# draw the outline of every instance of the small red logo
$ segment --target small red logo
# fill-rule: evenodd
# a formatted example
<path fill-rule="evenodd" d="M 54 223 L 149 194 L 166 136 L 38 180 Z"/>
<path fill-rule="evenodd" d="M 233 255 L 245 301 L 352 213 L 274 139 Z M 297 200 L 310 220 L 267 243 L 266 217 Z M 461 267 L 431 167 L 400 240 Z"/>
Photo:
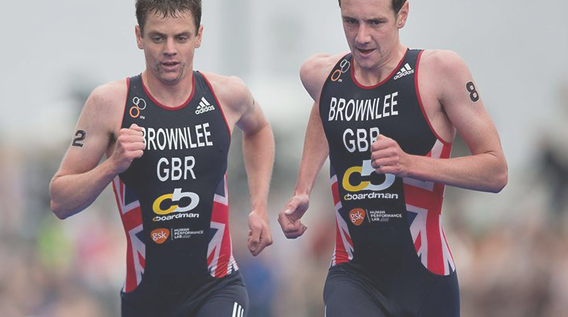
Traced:
<path fill-rule="evenodd" d="M 352 223 L 357 226 L 360 226 L 363 222 L 365 218 L 366 214 L 365 210 L 364 210 L 360 208 L 353 208 L 349 213 L 349 217 Z"/>
<path fill-rule="evenodd" d="M 158 244 L 161 244 L 165 242 L 169 236 L 170 232 L 168 229 L 156 229 L 151 232 L 151 236 L 152 240 Z"/>

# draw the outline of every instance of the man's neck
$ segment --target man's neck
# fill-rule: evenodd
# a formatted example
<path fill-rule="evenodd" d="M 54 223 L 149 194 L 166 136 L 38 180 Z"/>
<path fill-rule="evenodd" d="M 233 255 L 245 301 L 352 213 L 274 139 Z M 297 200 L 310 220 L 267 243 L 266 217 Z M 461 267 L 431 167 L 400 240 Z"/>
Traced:
<path fill-rule="evenodd" d="M 389 75 L 393 72 L 405 55 L 408 48 L 401 44 L 399 44 L 394 50 L 374 67 L 372 68 L 363 68 L 358 65 L 356 60 L 354 60 L 354 71 L 356 79 L 360 84 L 367 86 L 373 86 L 378 84 L 386 80 Z"/>
<path fill-rule="evenodd" d="M 142 79 L 145 86 L 148 91 L 154 99 L 164 106 L 174 108 L 179 106 L 185 103 L 193 91 L 193 72 L 189 69 L 183 78 L 177 82 L 173 83 L 167 83 L 154 76 L 150 71 L 146 70 L 142 74 Z"/>

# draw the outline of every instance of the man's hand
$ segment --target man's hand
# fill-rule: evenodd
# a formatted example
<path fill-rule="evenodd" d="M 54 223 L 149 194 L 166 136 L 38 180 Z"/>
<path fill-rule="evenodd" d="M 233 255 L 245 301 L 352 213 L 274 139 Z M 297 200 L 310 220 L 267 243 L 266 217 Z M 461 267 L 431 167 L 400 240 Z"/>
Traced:
<path fill-rule="evenodd" d="M 280 212 L 278 220 L 283 231 L 285 235 L 288 239 L 294 239 L 302 235 L 308 229 L 300 220 L 309 207 L 309 197 L 306 195 L 298 195 L 291 198 L 288 202 L 284 208 L 284 210 Z"/>
<path fill-rule="evenodd" d="M 402 150 L 396 141 L 383 135 L 379 135 L 371 147 L 371 164 L 376 173 L 385 174 L 392 174 L 398 177 L 405 177 L 408 175 L 408 171 L 410 160 L 410 156 Z"/>
<path fill-rule="evenodd" d="M 124 172 L 131 164 L 134 159 L 139 158 L 143 155 L 143 151 L 145 147 L 143 136 L 142 128 L 135 124 L 132 124 L 129 129 L 124 128 L 120 130 L 116 143 L 116 146 L 110 158 L 114 163 L 117 174 Z"/>
<path fill-rule="evenodd" d="M 261 253 L 262 250 L 273 243 L 273 241 L 268 220 L 253 210 L 249 215 L 248 220 L 249 227 L 250 229 L 248 239 L 248 246 L 249 250 L 254 257 Z"/>

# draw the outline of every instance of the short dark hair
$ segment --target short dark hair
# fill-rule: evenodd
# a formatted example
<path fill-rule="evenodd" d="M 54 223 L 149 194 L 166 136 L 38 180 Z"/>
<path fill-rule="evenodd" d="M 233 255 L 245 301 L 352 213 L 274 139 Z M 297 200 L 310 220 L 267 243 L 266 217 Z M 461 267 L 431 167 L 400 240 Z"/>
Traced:
<path fill-rule="evenodd" d="M 161 15 L 164 17 L 179 17 L 179 13 L 191 12 L 195 21 L 196 31 L 198 30 L 201 22 L 202 7 L 201 0 L 136 0 L 136 17 L 142 33 L 143 31 L 147 16 L 151 13 L 156 13 Z"/>
<path fill-rule="evenodd" d="M 396 15 L 398 13 L 404 4 L 408 0 L 392 0 L 392 7 Z M 339 5 L 341 8 L 341 0 L 338 0 Z"/>

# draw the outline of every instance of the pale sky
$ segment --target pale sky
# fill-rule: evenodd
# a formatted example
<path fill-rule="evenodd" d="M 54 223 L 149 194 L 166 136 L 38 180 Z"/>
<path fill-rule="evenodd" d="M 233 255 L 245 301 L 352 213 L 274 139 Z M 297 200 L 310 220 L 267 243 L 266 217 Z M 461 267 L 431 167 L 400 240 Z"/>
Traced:
<path fill-rule="evenodd" d="M 3 65 L 0 77 L 0 93 L 4 99 L 0 106 L 0 146 L 25 147 L 30 144 L 43 144 L 46 148 L 70 136 L 81 105 L 70 95 L 75 91 L 89 92 L 97 85 L 142 72 L 144 65 L 143 53 L 136 48 L 134 34 L 134 0 L 112 1 L 108 0 L 90 1 L 52 0 L 47 1 L 10 1 L 2 12 L 0 25 L 5 32 L 1 53 Z M 497 125 L 510 166 L 515 169 L 527 163 L 541 129 L 566 118 L 567 111 L 561 112 L 557 92 L 560 79 L 567 77 L 568 61 L 565 54 L 568 50 L 568 3 L 558 0 L 531 1 L 491 0 L 464 1 L 446 0 L 424 1 L 410 0 L 410 17 L 401 34 L 401 41 L 412 48 L 450 49 L 459 53 L 470 67 L 487 108 Z M 335 53 L 347 51 L 340 20 L 339 9 L 335 0 L 204 0 L 203 24 L 205 28 L 203 45 L 197 52 L 195 68 L 243 78 L 262 105 L 273 125 L 292 126 L 303 129 L 311 103 L 298 78 L 298 68 L 309 55 L 321 52 Z"/>

